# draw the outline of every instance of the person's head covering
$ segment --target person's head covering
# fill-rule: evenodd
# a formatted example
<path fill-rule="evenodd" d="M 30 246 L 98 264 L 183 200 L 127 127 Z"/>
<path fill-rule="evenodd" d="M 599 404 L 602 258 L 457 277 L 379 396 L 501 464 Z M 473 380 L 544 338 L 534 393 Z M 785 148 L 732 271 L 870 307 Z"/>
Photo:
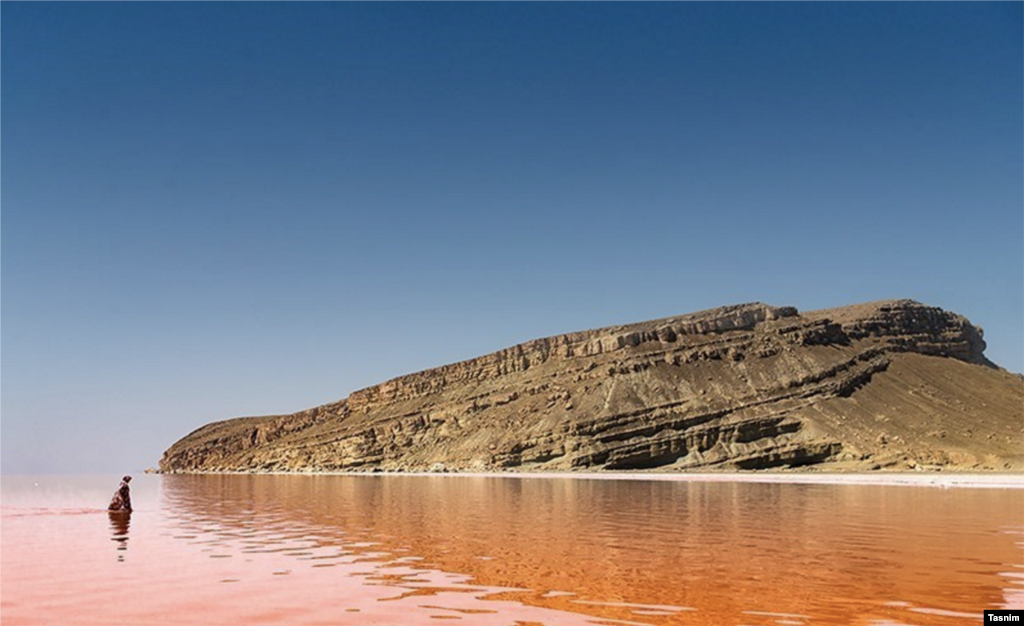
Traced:
<path fill-rule="evenodd" d="M 131 476 L 129 475 L 125 475 L 122 480 L 124 482 L 128 482 L 131 480 Z"/>

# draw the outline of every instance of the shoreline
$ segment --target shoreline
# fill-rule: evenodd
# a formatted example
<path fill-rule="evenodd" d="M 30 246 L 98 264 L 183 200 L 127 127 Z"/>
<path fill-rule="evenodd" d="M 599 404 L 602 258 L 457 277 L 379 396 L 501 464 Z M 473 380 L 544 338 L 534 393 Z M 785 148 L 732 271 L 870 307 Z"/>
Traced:
<path fill-rule="evenodd" d="M 541 479 L 565 479 L 682 482 L 731 482 L 754 483 L 932 487 L 942 488 L 1024 489 L 1024 473 L 930 473 L 916 472 L 884 473 L 791 473 L 773 472 L 755 473 L 737 472 L 669 473 L 551 472 L 441 472 L 419 471 L 367 472 L 341 471 L 337 472 L 209 472 L 155 473 L 160 476 L 195 475 L 264 476 L 296 476 L 421 477 Z"/>

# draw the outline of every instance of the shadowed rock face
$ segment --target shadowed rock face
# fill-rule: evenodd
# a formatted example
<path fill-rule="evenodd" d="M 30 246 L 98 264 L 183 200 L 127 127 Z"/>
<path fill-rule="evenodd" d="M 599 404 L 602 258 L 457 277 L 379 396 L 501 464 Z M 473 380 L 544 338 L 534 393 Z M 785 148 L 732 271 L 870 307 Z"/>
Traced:
<path fill-rule="evenodd" d="M 1023 469 L 1024 381 L 987 361 L 981 331 L 962 316 L 902 299 L 801 314 L 793 308 L 753 304 L 730 306 L 672 318 L 566 334 L 528 342 L 481 357 L 401 377 L 351 394 L 346 400 L 289 415 L 233 419 L 204 426 L 172 445 L 159 462 L 162 472 L 401 470 L 684 470 L 816 467 L 839 470 L 890 468 Z"/>

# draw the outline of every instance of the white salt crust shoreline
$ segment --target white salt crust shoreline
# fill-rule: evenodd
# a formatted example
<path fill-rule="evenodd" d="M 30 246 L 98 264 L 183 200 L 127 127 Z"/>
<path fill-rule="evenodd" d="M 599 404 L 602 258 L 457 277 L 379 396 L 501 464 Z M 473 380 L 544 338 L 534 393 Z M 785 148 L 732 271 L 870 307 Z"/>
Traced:
<path fill-rule="evenodd" d="M 349 476 L 372 477 L 404 476 L 446 478 L 473 478 L 607 480 L 636 481 L 717 482 L 853 485 L 955 488 L 1024 489 L 1024 474 L 1012 473 L 824 473 L 772 473 L 768 472 L 742 473 L 711 472 L 707 473 L 622 473 L 600 472 L 379 472 L 278 472 L 258 473 L 236 472 L 196 472 L 202 474 L 308 476 Z"/>

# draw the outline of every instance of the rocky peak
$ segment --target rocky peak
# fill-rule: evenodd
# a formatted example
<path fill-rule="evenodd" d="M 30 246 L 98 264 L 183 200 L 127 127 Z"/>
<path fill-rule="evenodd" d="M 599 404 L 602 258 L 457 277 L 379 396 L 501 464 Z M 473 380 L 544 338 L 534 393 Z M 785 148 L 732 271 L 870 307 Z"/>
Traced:
<path fill-rule="evenodd" d="M 986 345 L 983 339 L 983 330 L 973 325 L 963 316 L 907 299 L 874 302 L 811 313 L 808 317 L 818 317 L 830 319 L 840 324 L 845 334 L 853 339 L 873 338 L 885 342 L 890 349 L 956 358 L 971 363 L 995 367 L 984 355 Z"/>

